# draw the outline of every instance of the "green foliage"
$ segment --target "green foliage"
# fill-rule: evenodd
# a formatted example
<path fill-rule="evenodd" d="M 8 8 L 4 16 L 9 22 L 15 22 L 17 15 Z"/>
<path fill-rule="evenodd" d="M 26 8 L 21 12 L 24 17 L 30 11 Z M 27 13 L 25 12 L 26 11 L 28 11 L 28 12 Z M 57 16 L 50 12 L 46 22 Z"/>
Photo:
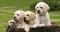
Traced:
<path fill-rule="evenodd" d="M 50 11 L 60 10 L 60 0 L 42 0 L 37 2 L 36 2 L 33 4 L 31 4 L 30 9 L 35 10 L 34 8 L 35 8 L 36 3 L 43 1 L 47 3 L 50 7 Z"/>
<path fill-rule="evenodd" d="M 42 0 L 45 2 L 50 6 L 50 11 L 60 10 L 60 0 Z"/>

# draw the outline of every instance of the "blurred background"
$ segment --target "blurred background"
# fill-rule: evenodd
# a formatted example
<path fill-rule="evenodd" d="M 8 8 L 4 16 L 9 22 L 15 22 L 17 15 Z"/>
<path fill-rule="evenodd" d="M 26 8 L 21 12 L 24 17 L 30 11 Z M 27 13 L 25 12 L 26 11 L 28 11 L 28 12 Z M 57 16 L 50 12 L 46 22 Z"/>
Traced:
<path fill-rule="evenodd" d="M 0 0 L 0 32 L 5 32 L 8 25 L 8 21 L 12 19 L 13 15 L 16 10 L 22 10 L 26 11 L 27 10 L 31 11 L 35 13 L 35 12 L 34 8 L 36 3 L 43 1 L 47 3 L 50 7 L 49 13 L 51 21 L 54 22 L 58 23 L 56 24 L 60 26 L 60 0 Z"/>

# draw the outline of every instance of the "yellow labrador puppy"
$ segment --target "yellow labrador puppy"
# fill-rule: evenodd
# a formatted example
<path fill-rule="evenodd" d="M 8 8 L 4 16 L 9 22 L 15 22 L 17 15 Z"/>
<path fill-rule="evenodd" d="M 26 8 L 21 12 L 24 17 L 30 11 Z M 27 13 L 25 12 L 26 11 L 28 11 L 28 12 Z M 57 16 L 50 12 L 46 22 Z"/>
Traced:
<path fill-rule="evenodd" d="M 26 26 L 24 26 L 26 31 L 29 32 L 29 28 L 32 28 L 35 23 L 35 20 L 36 16 L 33 12 L 29 11 L 27 11 L 26 10 L 24 19 L 25 25 Z"/>

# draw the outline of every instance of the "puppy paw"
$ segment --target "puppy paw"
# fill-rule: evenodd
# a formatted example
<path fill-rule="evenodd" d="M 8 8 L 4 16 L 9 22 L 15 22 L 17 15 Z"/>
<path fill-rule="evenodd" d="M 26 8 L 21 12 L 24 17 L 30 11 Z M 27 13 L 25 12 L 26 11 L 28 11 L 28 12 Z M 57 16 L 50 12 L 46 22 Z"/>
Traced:
<path fill-rule="evenodd" d="M 29 25 L 25 25 L 24 30 L 27 32 L 29 32 Z"/>
<path fill-rule="evenodd" d="M 8 25 L 12 26 L 13 25 L 16 23 L 12 20 L 10 20 L 9 22 L 8 20 Z"/>
<path fill-rule="evenodd" d="M 39 27 L 41 27 L 45 26 L 45 24 L 39 24 Z"/>
<path fill-rule="evenodd" d="M 36 24 L 32 26 L 34 27 L 32 28 L 35 28 L 39 26 Z"/>

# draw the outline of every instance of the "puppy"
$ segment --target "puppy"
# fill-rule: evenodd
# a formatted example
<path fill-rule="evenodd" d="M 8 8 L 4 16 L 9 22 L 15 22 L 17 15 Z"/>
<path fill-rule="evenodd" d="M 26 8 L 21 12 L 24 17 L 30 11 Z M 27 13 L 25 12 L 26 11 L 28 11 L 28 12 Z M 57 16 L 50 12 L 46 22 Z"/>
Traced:
<path fill-rule="evenodd" d="M 25 25 L 25 30 L 28 32 L 29 32 L 29 29 L 32 28 L 35 23 L 35 20 L 36 16 L 33 12 L 29 11 L 27 11 L 26 10 L 24 19 Z"/>
<path fill-rule="evenodd" d="M 41 26 L 40 24 L 45 24 L 42 26 L 51 26 L 50 18 L 49 15 L 48 10 L 51 8 L 48 6 L 49 5 L 44 2 L 40 2 L 38 3 L 37 3 L 35 7 L 36 13 L 36 23 L 35 27 L 36 25 Z"/>
<path fill-rule="evenodd" d="M 16 23 L 17 28 L 21 27 L 22 28 L 24 23 L 23 18 L 24 20 L 24 11 L 20 10 L 19 10 L 15 12 L 14 15 L 14 19 Z"/>
<path fill-rule="evenodd" d="M 19 10 L 15 12 L 14 15 L 13 20 L 8 21 L 9 26 L 12 27 L 13 25 L 13 28 L 16 27 L 16 29 L 23 28 L 24 22 L 23 18 L 24 20 L 24 11 Z M 9 27 L 7 31 L 10 30 L 11 30 Z"/>

